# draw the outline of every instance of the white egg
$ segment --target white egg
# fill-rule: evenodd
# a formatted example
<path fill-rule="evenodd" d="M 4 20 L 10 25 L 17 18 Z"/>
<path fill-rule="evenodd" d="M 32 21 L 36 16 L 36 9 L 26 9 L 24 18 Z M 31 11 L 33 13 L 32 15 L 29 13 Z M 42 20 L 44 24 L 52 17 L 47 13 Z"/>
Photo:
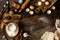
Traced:
<path fill-rule="evenodd" d="M 51 14 L 51 10 L 49 10 L 48 9 L 47 14 Z"/>
<path fill-rule="evenodd" d="M 45 5 L 49 5 L 49 2 L 47 1 L 46 0 Z"/>
<path fill-rule="evenodd" d="M 34 11 L 29 11 L 29 14 L 32 15 L 34 14 Z"/>
<path fill-rule="evenodd" d="M 40 1 L 45 2 L 47 0 L 42 0 Z"/>
<path fill-rule="evenodd" d="M 42 4 L 42 2 L 40 0 L 38 3 L 38 6 L 41 6 Z"/>
<path fill-rule="evenodd" d="M 8 4 L 8 1 L 6 1 L 6 4 Z"/>
<path fill-rule="evenodd" d="M 52 6 L 52 9 L 55 10 L 56 9 L 55 6 Z"/>
<path fill-rule="evenodd" d="M 27 7 L 26 12 L 29 12 L 31 10 L 28 8 Z"/>
<path fill-rule="evenodd" d="M 3 6 L 6 7 L 6 5 Z"/>

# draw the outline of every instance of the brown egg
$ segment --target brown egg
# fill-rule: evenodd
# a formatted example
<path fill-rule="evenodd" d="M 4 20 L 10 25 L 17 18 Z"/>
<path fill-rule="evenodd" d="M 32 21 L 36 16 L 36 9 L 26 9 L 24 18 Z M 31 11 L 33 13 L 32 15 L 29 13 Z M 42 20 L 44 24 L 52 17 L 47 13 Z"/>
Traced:
<path fill-rule="evenodd" d="M 32 10 L 36 9 L 35 8 L 35 7 L 31 5 L 30 8 Z"/>

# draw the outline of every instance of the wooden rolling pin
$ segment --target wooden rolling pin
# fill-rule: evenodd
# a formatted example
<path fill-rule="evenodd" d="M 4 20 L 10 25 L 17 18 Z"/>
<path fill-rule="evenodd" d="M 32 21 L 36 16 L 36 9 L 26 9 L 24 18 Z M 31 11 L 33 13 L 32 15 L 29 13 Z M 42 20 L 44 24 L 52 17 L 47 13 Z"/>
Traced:
<path fill-rule="evenodd" d="M 31 0 L 26 0 L 23 5 L 22 5 L 20 10 L 18 11 L 21 12 L 24 8 L 25 10 L 25 8 L 30 1 Z"/>

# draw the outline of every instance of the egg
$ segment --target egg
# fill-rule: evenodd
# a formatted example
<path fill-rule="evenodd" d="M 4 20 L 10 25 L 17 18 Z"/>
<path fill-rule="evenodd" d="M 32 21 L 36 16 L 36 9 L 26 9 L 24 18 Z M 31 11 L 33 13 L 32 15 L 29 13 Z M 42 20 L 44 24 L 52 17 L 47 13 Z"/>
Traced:
<path fill-rule="evenodd" d="M 42 4 L 42 2 L 40 0 L 38 3 L 38 6 L 41 6 Z"/>
<path fill-rule="evenodd" d="M 26 8 L 26 12 L 29 12 L 31 10 L 28 8 Z"/>
<path fill-rule="evenodd" d="M 35 8 L 35 7 L 31 5 L 30 8 L 32 10 L 36 9 Z"/>
<path fill-rule="evenodd" d="M 45 2 L 47 0 L 42 0 L 40 1 Z"/>
<path fill-rule="evenodd" d="M 14 11 L 17 12 L 16 8 Z"/>
<path fill-rule="evenodd" d="M 52 9 L 55 10 L 56 9 L 55 6 L 52 6 Z"/>
<path fill-rule="evenodd" d="M 29 14 L 32 15 L 34 14 L 34 11 L 29 11 Z"/>
<path fill-rule="evenodd" d="M 46 0 L 45 5 L 49 5 L 49 2 L 47 1 Z"/>
<path fill-rule="evenodd" d="M 49 10 L 48 9 L 47 14 L 51 14 L 51 10 Z"/>
<path fill-rule="evenodd" d="M 5 7 L 6 7 L 6 5 L 2 5 Z"/>
<path fill-rule="evenodd" d="M 7 4 L 10 2 L 6 1 L 6 5 Z"/>

